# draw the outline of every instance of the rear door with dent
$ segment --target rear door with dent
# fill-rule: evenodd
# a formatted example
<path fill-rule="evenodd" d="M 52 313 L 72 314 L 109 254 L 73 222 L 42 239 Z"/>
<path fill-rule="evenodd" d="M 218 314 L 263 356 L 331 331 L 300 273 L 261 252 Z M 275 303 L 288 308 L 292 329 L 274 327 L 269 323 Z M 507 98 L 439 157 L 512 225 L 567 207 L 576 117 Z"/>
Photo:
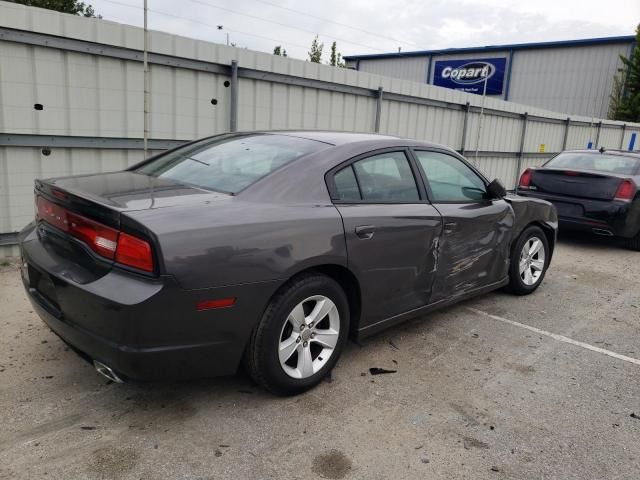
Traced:
<path fill-rule="evenodd" d="M 362 297 L 362 315 L 361 328 L 366 328 L 391 317 L 419 307 L 429 303 L 436 272 L 437 249 L 442 229 L 442 221 L 439 212 L 428 202 L 422 183 L 417 181 L 418 175 L 415 164 L 406 149 L 394 148 L 362 155 L 338 167 L 327 175 L 327 180 L 334 204 L 342 216 L 347 247 L 349 267 L 356 273 L 360 282 Z"/>

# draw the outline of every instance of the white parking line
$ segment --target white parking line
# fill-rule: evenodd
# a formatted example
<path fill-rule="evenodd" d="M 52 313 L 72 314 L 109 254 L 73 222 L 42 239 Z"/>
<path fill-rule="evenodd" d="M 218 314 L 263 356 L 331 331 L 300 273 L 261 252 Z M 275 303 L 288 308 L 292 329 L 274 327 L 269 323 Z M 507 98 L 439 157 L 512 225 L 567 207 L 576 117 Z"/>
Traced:
<path fill-rule="evenodd" d="M 596 352 L 621 360 L 638 365 L 640 365 L 640 360 L 620 354 L 604 349 L 557 334 L 543 330 L 534 327 L 501 317 L 470 307 L 466 307 L 467 310 L 477 314 L 534 332 L 538 334 L 547 336 L 562 342 L 581 347 L 582 348 Z"/>

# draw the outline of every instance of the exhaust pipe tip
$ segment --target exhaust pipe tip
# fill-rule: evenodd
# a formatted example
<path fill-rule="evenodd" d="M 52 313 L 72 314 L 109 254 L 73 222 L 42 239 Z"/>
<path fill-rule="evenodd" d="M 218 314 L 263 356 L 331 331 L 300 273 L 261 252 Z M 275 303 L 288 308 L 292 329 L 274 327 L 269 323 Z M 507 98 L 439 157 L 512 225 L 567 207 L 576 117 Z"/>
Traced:
<path fill-rule="evenodd" d="M 93 363 L 96 370 L 99 373 L 110 380 L 116 383 L 124 383 L 123 379 L 122 379 L 108 366 L 101 362 L 94 360 Z"/>
<path fill-rule="evenodd" d="M 593 228 L 592 231 L 594 234 L 604 236 L 608 236 L 610 237 L 615 235 L 609 230 L 597 228 Z"/>

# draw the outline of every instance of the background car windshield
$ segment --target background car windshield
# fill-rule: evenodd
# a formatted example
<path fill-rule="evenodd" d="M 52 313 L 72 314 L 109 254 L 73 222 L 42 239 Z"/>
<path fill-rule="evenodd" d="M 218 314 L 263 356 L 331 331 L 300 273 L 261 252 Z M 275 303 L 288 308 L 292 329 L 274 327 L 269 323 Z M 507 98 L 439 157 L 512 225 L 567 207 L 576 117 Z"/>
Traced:
<path fill-rule="evenodd" d="M 221 192 L 236 193 L 282 166 L 305 155 L 328 147 L 329 145 L 317 141 L 283 135 L 253 134 L 240 136 L 234 135 L 227 135 L 206 140 L 169 153 L 134 170 L 138 173 L 170 179 Z"/>
<path fill-rule="evenodd" d="M 569 152 L 562 153 L 548 162 L 544 167 L 555 168 L 564 168 L 580 170 L 590 170 L 627 175 L 633 175 L 637 170 L 640 165 L 640 160 L 630 157 L 619 155 L 611 155 L 595 153 L 588 153 Z"/>

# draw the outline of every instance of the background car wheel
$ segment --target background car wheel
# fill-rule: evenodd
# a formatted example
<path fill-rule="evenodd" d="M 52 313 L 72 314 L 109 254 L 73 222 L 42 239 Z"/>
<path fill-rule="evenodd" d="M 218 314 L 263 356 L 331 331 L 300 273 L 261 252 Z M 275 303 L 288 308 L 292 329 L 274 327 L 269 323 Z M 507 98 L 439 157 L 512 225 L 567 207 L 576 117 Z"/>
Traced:
<path fill-rule="evenodd" d="M 307 274 L 297 278 L 283 287 L 270 302 L 261 320 L 252 335 L 245 353 L 245 367 L 252 378 L 259 384 L 273 393 L 280 395 L 290 395 L 300 393 L 318 384 L 331 370 L 337 362 L 349 332 L 349 308 L 347 298 L 339 284 L 329 277 L 319 274 Z"/>
<path fill-rule="evenodd" d="M 547 238 L 541 228 L 536 226 L 530 226 L 524 230 L 516 242 L 512 250 L 509 273 L 510 281 L 508 285 L 508 290 L 515 294 L 522 295 L 529 294 L 536 290 L 543 280 L 549 263 L 549 255 L 550 253 Z"/>
<path fill-rule="evenodd" d="M 630 250 L 640 251 L 640 232 L 634 237 L 630 238 L 626 240 L 626 244 L 627 248 L 632 249 Z"/>

